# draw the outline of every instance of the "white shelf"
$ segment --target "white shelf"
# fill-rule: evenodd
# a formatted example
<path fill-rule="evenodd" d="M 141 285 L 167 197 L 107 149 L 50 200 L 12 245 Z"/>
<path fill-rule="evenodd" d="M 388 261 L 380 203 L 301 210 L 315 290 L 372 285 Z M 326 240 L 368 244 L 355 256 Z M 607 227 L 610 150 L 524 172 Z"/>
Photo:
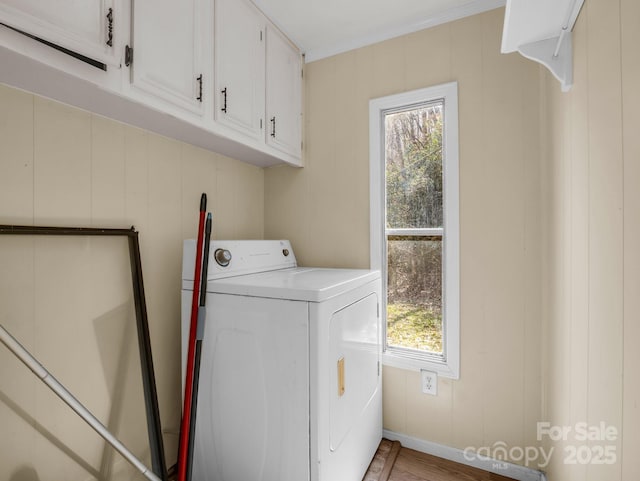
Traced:
<path fill-rule="evenodd" d="M 563 91 L 568 91 L 573 84 L 572 65 L 572 47 L 571 32 L 585 0 L 507 0 L 501 51 L 505 53 L 518 52 L 527 58 L 540 63 L 550 70 L 553 75 L 560 81 Z"/>

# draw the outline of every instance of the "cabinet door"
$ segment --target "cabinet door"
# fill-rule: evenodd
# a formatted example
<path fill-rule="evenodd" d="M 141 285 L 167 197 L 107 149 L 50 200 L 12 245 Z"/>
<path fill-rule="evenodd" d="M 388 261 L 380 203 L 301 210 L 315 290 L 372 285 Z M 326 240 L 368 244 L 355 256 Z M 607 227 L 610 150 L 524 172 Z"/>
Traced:
<path fill-rule="evenodd" d="M 215 119 L 220 123 L 241 132 L 246 135 L 259 140 L 263 140 L 264 96 L 264 17 L 249 0 L 215 0 L 215 88 L 216 94 Z"/>
<path fill-rule="evenodd" d="M 89 58 L 105 65 L 104 70 L 110 65 L 119 67 L 121 50 L 116 48 L 122 42 L 115 34 L 125 30 L 119 28 L 125 17 L 122 8 L 123 4 L 118 0 L 89 0 L 85 1 L 69 0 L 44 1 L 40 0 L 0 0 L 0 22 L 22 32 Z"/>
<path fill-rule="evenodd" d="M 209 79 L 200 76 L 204 74 L 204 64 L 203 53 L 206 49 L 207 35 L 206 28 L 207 8 L 207 0 L 187 0 L 183 1 L 165 0 L 134 0 L 132 82 L 135 89 L 148 93 L 154 98 L 187 111 L 202 115 L 203 105 L 199 87 Z"/>
<path fill-rule="evenodd" d="M 297 157 L 301 156 L 301 91 L 302 75 L 301 56 L 297 49 L 275 28 L 267 28 L 266 59 L 266 103 L 267 123 L 266 142 L 273 147 Z"/>

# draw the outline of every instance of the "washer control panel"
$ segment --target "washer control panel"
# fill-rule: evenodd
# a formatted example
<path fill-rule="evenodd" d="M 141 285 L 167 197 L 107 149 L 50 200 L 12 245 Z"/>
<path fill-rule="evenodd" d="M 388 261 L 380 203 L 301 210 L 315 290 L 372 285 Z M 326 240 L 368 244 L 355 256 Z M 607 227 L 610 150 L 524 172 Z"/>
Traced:
<path fill-rule="evenodd" d="M 297 267 L 297 262 L 289 240 L 213 240 L 210 245 L 210 257 L 208 267 L 208 279 L 210 280 L 282 269 Z M 186 282 L 193 281 L 195 266 L 195 240 L 184 240 L 183 253 L 183 268 L 182 279 Z"/>

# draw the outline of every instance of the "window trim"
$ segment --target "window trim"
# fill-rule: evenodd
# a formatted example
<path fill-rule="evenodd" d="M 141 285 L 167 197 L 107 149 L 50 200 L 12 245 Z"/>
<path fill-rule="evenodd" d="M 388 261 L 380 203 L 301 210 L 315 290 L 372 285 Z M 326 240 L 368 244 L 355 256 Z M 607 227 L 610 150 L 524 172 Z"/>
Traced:
<path fill-rule="evenodd" d="M 460 255 L 459 226 L 459 151 L 457 81 L 370 100 L 369 106 L 370 163 L 370 267 L 381 271 L 382 291 L 387 294 L 386 233 L 384 222 L 386 215 L 386 194 L 384 151 L 384 115 L 388 112 L 403 110 L 439 99 L 444 99 L 443 157 L 444 195 L 444 213 L 443 268 L 444 274 L 443 297 L 443 346 L 444 360 L 435 360 L 434 355 L 415 350 L 398 348 L 386 349 L 386 295 L 382 297 L 381 316 L 383 323 L 383 365 L 415 370 L 425 369 L 436 372 L 441 376 L 459 380 L 460 366 L 460 280 L 459 259 Z"/>

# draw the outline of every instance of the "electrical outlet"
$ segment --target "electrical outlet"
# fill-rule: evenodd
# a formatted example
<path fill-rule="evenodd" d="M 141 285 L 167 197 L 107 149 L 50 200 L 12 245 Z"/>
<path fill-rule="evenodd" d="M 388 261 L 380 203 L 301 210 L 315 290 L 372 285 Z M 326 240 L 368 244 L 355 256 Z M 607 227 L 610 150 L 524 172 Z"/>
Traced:
<path fill-rule="evenodd" d="M 421 370 L 421 385 L 423 393 L 433 395 L 437 395 L 437 384 L 438 382 L 437 377 L 437 373 L 425 370 Z"/>

